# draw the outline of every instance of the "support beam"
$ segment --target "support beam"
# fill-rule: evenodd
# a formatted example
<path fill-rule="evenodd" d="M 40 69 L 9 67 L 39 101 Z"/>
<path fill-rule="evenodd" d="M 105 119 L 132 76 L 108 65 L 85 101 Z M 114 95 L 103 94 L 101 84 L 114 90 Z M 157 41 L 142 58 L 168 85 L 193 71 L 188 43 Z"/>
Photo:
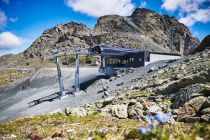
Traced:
<path fill-rule="evenodd" d="M 101 63 L 100 68 L 100 72 L 104 72 L 105 66 L 106 68 L 105 63 L 105 56 L 101 56 Z"/>
<path fill-rule="evenodd" d="M 104 56 L 102 60 L 103 64 L 103 66 L 102 64 L 103 70 L 106 66 L 105 67 L 106 62 L 105 64 L 105 58 Z"/>
<path fill-rule="evenodd" d="M 76 55 L 76 63 L 75 76 L 75 92 L 79 92 L 80 90 L 80 88 L 79 83 L 80 85 L 79 78 L 79 50 L 80 52 L 79 48 L 75 51 L 77 52 Z"/>
<path fill-rule="evenodd" d="M 61 98 L 65 96 L 66 96 L 64 85 L 64 79 L 62 75 L 60 66 L 60 62 L 58 57 L 56 57 L 56 61 L 57 71 L 59 83 L 60 92 Z"/>

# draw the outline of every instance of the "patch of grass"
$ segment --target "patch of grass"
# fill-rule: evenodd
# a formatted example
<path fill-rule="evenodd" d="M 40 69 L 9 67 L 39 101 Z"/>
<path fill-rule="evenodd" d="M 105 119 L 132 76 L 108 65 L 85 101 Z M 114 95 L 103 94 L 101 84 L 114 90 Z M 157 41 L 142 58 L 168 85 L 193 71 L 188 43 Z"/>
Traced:
<path fill-rule="evenodd" d="M 150 97 L 148 96 L 157 95 L 153 92 L 148 90 L 144 90 L 142 91 L 134 92 L 128 95 L 127 98 L 129 99 L 133 99 L 134 97 L 134 99 L 138 97 Z"/>
<path fill-rule="evenodd" d="M 22 63 L 21 65 L 34 68 L 46 66 L 47 63 L 46 63 L 42 60 L 39 58 L 32 58 L 34 59 L 29 59 Z"/>
<path fill-rule="evenodd" d="M 27 138 L 28 134 L 28 132 L 35 132 L 41 136 L 43 137 L 47 137 L 52 135 L 52 134 L 56 132 L 60 132 L 62 129 L 65 133 L 65 136 L 70 136 L 70 140 L 72 138 L 81 138 L 94 137 L 98 139 L 103 139 L 108 136 L 117 134 L 117 133 L 122 131 L 122 129 L 127 128 L 131 126 L 134 127 L 138 127 L 141 122 L 134 120 L 112 120 L 112 118 L 103 117 L 96 114 L 89 115 L 85 117 L 78 117 L 68 116 L 60 114 L 56 114 L 52 115 L 47 115 L 39 116 L 31 118 L 26 118 L 4 123 L 0 123 L 0 137 L 7 135 L 15 134 L 18 138 Z M 74 132 L 70 134 L 66 131 L 70 129 L 74 129 Z M 104 133 L 99 132 L 98 130 L 102 128 L 106 129 Z M 115 130 L 111 131 L 114 127 Z"/>
<path fill-rule="evenodd" d="M 32 76 L 32 72 L 21 72 L 17 70 L 13 70 L 9 69 L 8 70 L 4 70 L 0 72 L 0 86 L 3 86 L 16 80 L 22 79 L 22 78 L 26 77 L 30 76 L 28 77 Z"/>
<path fill-rule="evenodd" d="M 164 99 L 163 101 L 163 105 L 164 104 L 168 106 L 171 106 L 172 104 L 172 103 L 171 99 Z"/>
<path fill-rule="evenodd" d="M 158 78 L 161 79 L 166 79 L 170 78 L 176 74 L 175 72 L 167 71 L 169 72 L 164 72 L 159 75 Z"/>
<path fill-rule="evenodd" d="M 85 117 L 79 117 L 67 116 L 60 114 L 55 114 L 51 115 L 46 115 L 29 118 L 20 119 L 15 121 L 0 123 L 0 138 L 14 134 L 17 136 L 17 139 L 27 139 L 29 132 L 35 132 L 40 136 L 45 138 L 50 137 L 56 132 L 61 132 L 61 129 L 64 133 L 64 136 L 69 139 L 87 139 L 88 137 L 92 137 L 98 140 L 107 139 L 117 139 L 121 140 L 126 139 L 156 139 L 160 140 L 181 139 L 195 139 L 199 137 L 206 139 L 210 139 L 210 124 L 199 124 L 201 123 L 191 124 L 180 123 L 172 124 L 160 125 L 156 127 L 150 132 L 144 135 L 139 132 L 138 128 L 146 125 L 144 122 L 135 120 L 127 119 L 114 119 L 107 117 L 100 116 L 96 114 L 89 115 Z M 68 130 L 72 130 L 71 132 Z"/>

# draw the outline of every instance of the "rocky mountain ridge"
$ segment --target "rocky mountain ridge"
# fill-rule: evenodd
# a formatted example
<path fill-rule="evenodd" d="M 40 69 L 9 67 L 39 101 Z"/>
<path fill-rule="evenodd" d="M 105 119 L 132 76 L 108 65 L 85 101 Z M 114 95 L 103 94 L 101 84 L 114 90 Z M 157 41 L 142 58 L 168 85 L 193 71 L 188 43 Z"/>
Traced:
<path fill-rule="evenodd" d="M 188 28 L 183 24 L 179 23 L 176 18 L 165 15 L 160 15 L 150 10 L 137 8 L 131 16 L 126 17 L 115 15 L 111 15 L 103 16 L 98 19 L 97 23 L 93 29 L 89 29 L 85 24 L 71 22 L 66 24 L 61 24 L 47 30 L 45 30 L 41 37 L 38 38 L 27 50 L 22 53 L 26 59 L 31 58 L 41 58 L 43 59 L 47 56 L 51 55 L 51 52 L 54 47 L 58 48 L 62 51 L 72 49 L 76 46 L 80 46 L 83 48 L 88 48 L 95 45 L 99 45 L 103 44 L 123 47 L 130 48 L 145 49 L 150 51 L 159 52 L 175 53 L 178 54 L 185 55 L 192 49 L 198 47 L 199 41 L 197 38 L 193 37 Z"/>
<path fill-rule="evenodd" d="M 191 54 L 193 54 L 197 52 L 200 52 L 206 49 L 209 49 L 210 47 L 210 35 L 207 35 L 201 42 L 199 45 Z"/>

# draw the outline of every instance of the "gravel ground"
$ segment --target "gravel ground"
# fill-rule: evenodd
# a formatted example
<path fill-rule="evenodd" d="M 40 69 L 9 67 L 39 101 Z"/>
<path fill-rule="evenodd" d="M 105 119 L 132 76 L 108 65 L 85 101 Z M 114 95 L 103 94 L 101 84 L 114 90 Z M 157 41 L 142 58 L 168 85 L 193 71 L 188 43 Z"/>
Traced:
<path fill-rule="evenodd" d="M 15 119 L 23 117 L 36 115 L 49 113 L 59 109 L 63 109 L 70 106 L 74 106 L 83 105 L 90 102 L 95 100 L 101 96 L 100 94 L 84 93 L 78 94 L 75 98 L 72 94 L 68 94 L 68 98 L 60 100 L 59 97 L 59 88 L 57 80 L 56 69 L 52 68 L 43 69 L 36 74 L 32 79 L 30 85 L 23 91 L 9 93 L 6 91 L 2 92 L 0 98 L 0 121 L 6 121 Z M 84 85 L 90 84 L 93 80 L 97 78 L 104 77 L 104 75 L 98 72 L 98 68 L 81 68 L 80 71 L 81 76 L 80 81 Z M 63 76 L 65 80 L 65 89 L 73 89 L 71 88 L 74 84 L 74 68 L 63 68 L 62 70 Z M 19 82 L 15 83 L 19 85 Z M 14 83 L 12 86 L 16 86 Z M 10 87 L 14 90 L 15 88 Z"/>

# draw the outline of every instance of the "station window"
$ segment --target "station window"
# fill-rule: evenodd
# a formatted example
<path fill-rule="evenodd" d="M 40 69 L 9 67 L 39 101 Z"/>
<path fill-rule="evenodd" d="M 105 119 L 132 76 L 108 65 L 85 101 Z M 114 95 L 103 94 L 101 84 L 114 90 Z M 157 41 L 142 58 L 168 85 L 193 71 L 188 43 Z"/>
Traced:
<path fill-rule="evenodd" d="M 110 59 L 110 64 L 113 64 L 113 59 Z"/>
<path fill-rule="evenodd" d="M 134 62 L 134 58 L 129 58 L 129 60 L 130 62 Z"/>
<path fill-rule="evenodd" d="M 110 57 L 112 58 L 106 58 L 106 62 L 105 63 L 109 65 L 121 65 L 121 64 L 125 65 L 129 63 L 134 62 L 134 58 L 116 58 Z"/>
<path fill-rule="evenodd" d="M 139 57 L 139 61 L 142 61 L 141 57 L 140 59 Z"/>

